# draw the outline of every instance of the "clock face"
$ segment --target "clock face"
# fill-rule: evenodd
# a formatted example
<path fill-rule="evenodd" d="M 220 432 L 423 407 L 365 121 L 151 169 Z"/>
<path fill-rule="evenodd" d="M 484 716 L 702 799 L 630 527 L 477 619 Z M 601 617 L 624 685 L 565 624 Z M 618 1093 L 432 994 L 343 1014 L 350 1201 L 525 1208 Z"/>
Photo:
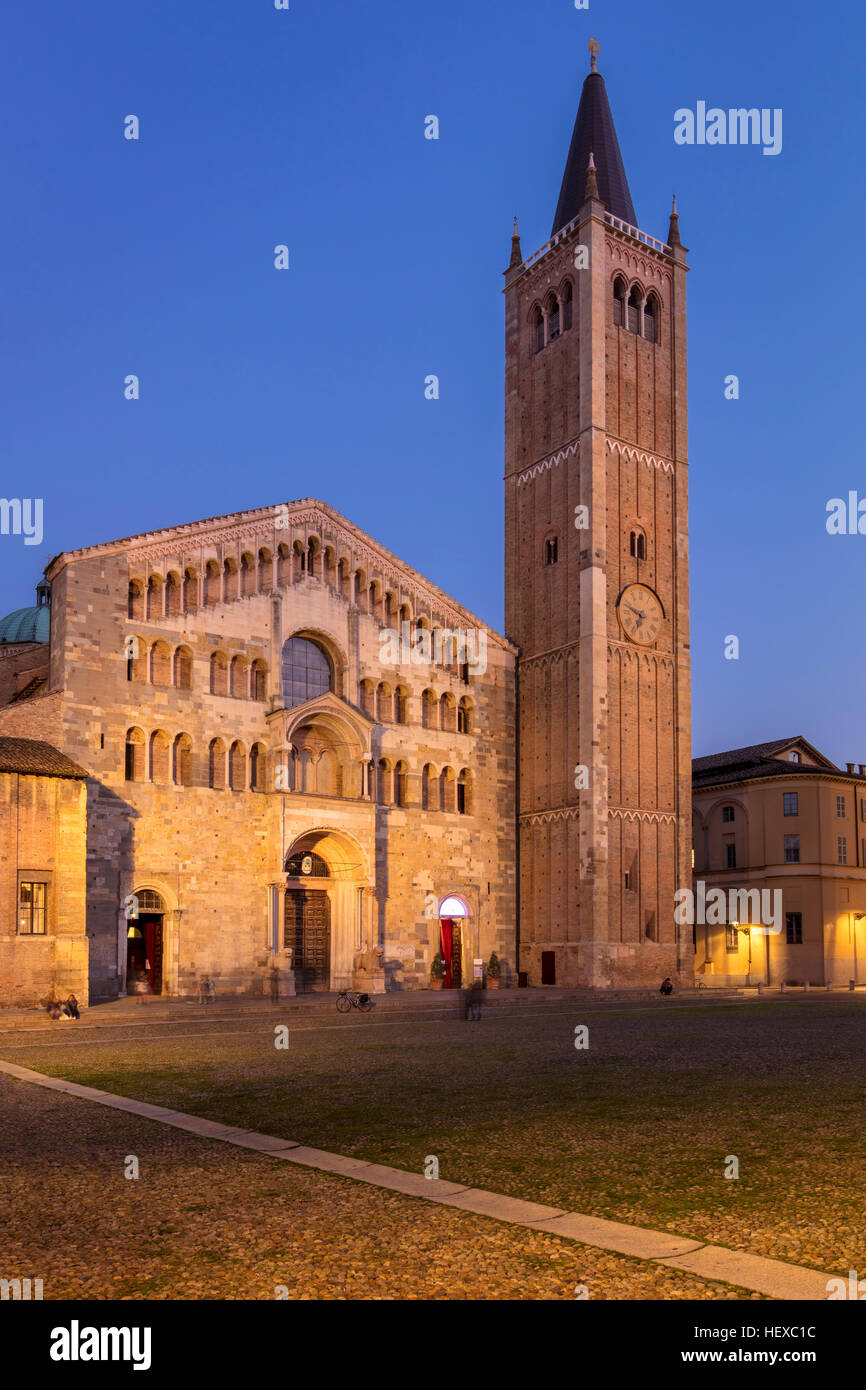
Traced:
<path fill-rule="evenodd" d="M 628 585 L 620 596 L 617 607 L 617 612 L 622 629 L 630 640 L 641 645 L 651 645 L 660 634 L 664 618 L 664 611 L 660 600 L 653 590 L 642 583 Z"/>

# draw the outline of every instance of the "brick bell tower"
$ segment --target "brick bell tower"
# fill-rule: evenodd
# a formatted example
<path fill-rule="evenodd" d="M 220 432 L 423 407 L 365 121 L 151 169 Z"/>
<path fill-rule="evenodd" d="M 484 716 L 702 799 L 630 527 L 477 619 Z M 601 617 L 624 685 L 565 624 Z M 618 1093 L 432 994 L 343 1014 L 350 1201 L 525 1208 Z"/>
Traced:
<path fill-rule="evenodd" d="M 691 790 L 687 483 L 686 260 L 674 202 L 666 244 L 639 230 L 594 43 L 591 71 L 584 82 L 550 241 L 523 260 L 516 222 L 506 278 L 506 633 L 521 648 L 518 669 L 519 891 L 520 966 L 531 982 L 600 988 L 657 986 L 667 974 L 681 984 L 693 984 L 692 929 L 674 924 L 674 890 L 691 886 Z"/>

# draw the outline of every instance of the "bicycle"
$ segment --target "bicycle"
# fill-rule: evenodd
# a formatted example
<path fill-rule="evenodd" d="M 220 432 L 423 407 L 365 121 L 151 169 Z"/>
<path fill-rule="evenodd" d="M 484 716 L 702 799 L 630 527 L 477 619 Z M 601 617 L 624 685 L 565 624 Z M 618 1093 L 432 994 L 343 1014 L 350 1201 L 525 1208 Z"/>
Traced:
<path fill-rule="evenodd" d="M 350 1012 L 352 1008 L 356 1008 L 363 1012 L 370 1012 L 375 1006 L 374 1002 L 367 993 L 361 993 L 354 991 L 344 990 L 339 992 L 336 1002 L 336 1007 L 339 1012 L 344 1013 Z"/>

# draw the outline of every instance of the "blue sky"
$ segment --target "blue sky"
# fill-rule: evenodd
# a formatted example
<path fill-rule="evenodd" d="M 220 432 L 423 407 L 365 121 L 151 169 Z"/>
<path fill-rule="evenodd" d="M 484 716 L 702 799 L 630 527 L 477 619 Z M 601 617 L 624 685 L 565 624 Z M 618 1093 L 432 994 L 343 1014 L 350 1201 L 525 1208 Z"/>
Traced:
<path fill-rule="evenodd" d="M 503 282 L 515 212 L 526 255 L 548 238 L 583 77 L 588 38 L 595 35 L 640 226 L 663 237 L 674 189 L 690 259 L 689 326 L 694 754 L 801 731 L 837 761 L 866 761 L 861 588 L 866 536 L 828 536 L 826 501 L 866 487 L 860 426 L 864 313 L 860 247 L 865 223 L 861 5 L 733 1 L 724 6 L 591 2 L 587 12 L 567 0 L 367 0 L 293 0 L 285 13 L 268 0 L 151 0 L 145 5 L 46 2 L 7 13 L 0 69 L 4 203 L 0 225 L 4 345 L 0 389 L 4 442 L 3 496 L 43 497 L 46 529 L 41 547 L 0 536 L 0 612 L 30 603 L 43 563 L 55 552 L 179 522 L 309 495 L 323 498 L 495 626 L 502 628 Z M 753 147 L 676 146 L 673 111 L 697 104 L 783 108 L 783 152 L 774 158 Z M 124 401 L 123 380 L 132 371 L 141 377 L 141 400 Z M 273 269 L 275 244 L 290 246 L 291 270 Z M 141 140 L 123 140 L 123 118 L 140 116 Z M 424 400 L 426 374 L 440 376 L 441 400 Z M 740 376 L 740 400 L 724 400 L 726 374 Z M 426 115 L 440 117 L 439 142 L 423 139 Z M 723 659 L 726 635 L 740 637 L 740 660 Z"/>

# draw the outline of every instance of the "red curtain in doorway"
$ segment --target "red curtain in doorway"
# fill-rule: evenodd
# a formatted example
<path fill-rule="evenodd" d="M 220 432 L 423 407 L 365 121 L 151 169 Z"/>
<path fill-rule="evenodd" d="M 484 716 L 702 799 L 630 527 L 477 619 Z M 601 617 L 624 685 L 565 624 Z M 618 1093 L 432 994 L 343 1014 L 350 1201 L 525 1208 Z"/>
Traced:
<path fill-rule="evenodd" d="M 440 919 L 440 946 L 445 972 L 442 988 L 449 989 L 453 987 L 452 976 L 452 919 Z"/>

